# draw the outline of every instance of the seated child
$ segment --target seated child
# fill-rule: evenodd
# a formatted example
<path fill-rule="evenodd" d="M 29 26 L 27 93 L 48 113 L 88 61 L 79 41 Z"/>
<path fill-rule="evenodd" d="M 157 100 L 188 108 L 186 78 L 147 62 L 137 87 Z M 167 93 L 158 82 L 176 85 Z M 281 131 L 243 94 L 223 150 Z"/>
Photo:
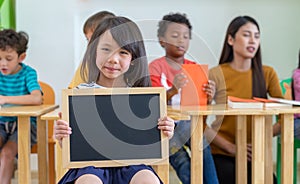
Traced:
<path fill-rule="evenodd" d="M 89 42 L 94 31 L 99 24 L 106 18 L 114 17 L 115 15 L 112 13 L 108 11 L 101 11 L 99 12 L 98 12 L 89 17 L 85 22 L 83 28 L 83 32 L 88 42 Z M 82 78 L 81 77 L 80 72 L 81 64 L 80 64 L 75 73 L 68 87 L 69 88 L 71 89 L 84 82 Z"/>
<path fill-rule="evenodd" d="M 84 57 L 81 70 L 83 79 L 91 88 L 100 87 L 108 88 L 121 87 L 150 87 L 151 83 L 148 71 L 148 62 L 146 58 L 146 53 L 142 36 L 140 31 L 136 24 L 130 20 L 124 17 L 114 17 L 105 19 L 96 29 L 93 34 Z M 71 183 L 81 184 L 82 183 L 100 183 L 137 184 L 144 183 L 155 184 L 162 183 L 159 178 L 151 167 L 143 164 L 139 165 L 131 165 L 123 167 L 111 167 L 99 168 L 91 166 L 82 168 L 70 169 L 59 182 L 60 184 Z M 173 137 L 174 127 L 174 121 L 168 117 L 163 117 L 158 120 L 158 128 L 169 138 Z M 57 120 L 55 128 L 55 137 L 61 142 L 63 138 L 72 133 L 67 121 L 61 120 Z M 87 119 L 87 124 L 90 122 Z"/>
<path fill-rule="evenodd" d="M 41 90 L 37 78 L 37 74 L 35 70 L 29 66 L 22 63 L 26 57 L 26 53 L 28 41 L 28 35 L 24 32 L 17 32 L 10 29 L 6 29 L 1 31 L 0 32 L 0 105 L 4 106 L 21 105 L 38 105 L 42 103 L 42 97 Z M 0 116 L 0 177 L 1 183 L 9 184 L 12 178 L 14 169 L 14 160 L 18 152 L 17 137 L 17 117 L 6 117 Z M 31 144 L 36 144 L 36 119 L 31 117 Z"/>
<path fill-rule="evenodd" d="M 298 65 L 297 69 L 294 70 L 292 78 L 292 86 L 291 84 L 292 92 L 292 99 L 298 101 L 300 101 L 300 51 L 299 49 L 298 60 Z M 294 137 L 298 139 L 300 139 L 300 114 L 295 114 L 294 117 Z"/>
<path fill-rule="evenodd" d="M 290 86 L 286 83 L 284 83 L 284 87 L 286 91 L 284 97 L 285 99 L 292 100 L 300 101 L 300 49 L 299 52 L 298 66 L 293 72 L 291 84 L 291 86 Z M 294 117 L 294 137 L 298 139 L 300 139 L 300 114 L 295 114 Z M 280 123 L 276 123 L 273 127 L 273 134 L 275 135 L 279 135 L 280 133 L 281 128 Z"/>
<path fill-rule="evenodd" d="M 184 14 L 177 13 L 173 14 L 165 15 L 161 21 L 159 22 L 158 35 L 160 45 L 165 49 L 166 55 L 151 62 L 149 66 L 152 84 L 154 86 L 165 87 L 167 90 L 167 100 L 169 105 L 180 105 L 180 89 L 188 82 L 185 75 L 182 73 L 181 64 L 195 64 L 195 62 L 189 60 L 184 57 L 189 45 L 189 41 L 191 38 L 191 31 L 192 27 L 189 21 Z M 171 155 L 169 160 L 183 184 L 190 184 L 190 158 L 188 152 L 183 146 L 185 144 L 190 148 L 190 121 L 178 121 L 176 125 L 174 137 L 170 141 L 170 149 Z M 218 181 L 213 159 L 211 153 L 210 147 L 204 138 L 203 162 L 204 162 L 203 176 L 205 184 L 213 184 L 218 183 Z M 213 81 L 208 81 L 210 82 L 202 87 L 207 94 L 209 103 L 210 103 L 214 95 L 214 90 L 215 86 Z"/>

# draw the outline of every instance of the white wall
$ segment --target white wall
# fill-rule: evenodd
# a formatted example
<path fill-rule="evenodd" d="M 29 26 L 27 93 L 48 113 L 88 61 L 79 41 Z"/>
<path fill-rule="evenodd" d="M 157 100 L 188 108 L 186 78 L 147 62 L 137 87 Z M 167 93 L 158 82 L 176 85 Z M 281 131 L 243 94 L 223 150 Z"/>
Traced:
<path fill-rule="evenodd" d="M 235 17 L 239 15 L 249 15 L 253 17 L 257 20 L 261 27 L 262 49 L 263 63 L 273 66 L 278 73 L 280 79 L 290 77 L 292 70 L 297 66 L 298 60 L 298 53 L 300 46 L 300 26 L 299 22 L 300 14 L 300 1 L 296 0 L 254 0 L 250 1 L 236 0 L 187 0 L 183 1 L 169 0 L 153 0 L 143 2 L 139 0 L 124 1 L 118 0 L 104 1 L 106 0 L 50 0 L 46 1 L 26 0 L 19 0 L 17 3 L 17 29 L 25 31 L 29 34 L 30 38 L 28 56 L 25 62 L 37 69 L 40 79 L 49 83 L 54 87 L 57 95 L 57 103 L 61 102 L 61 89 L 66 88 L 76 68 L 82 57 L 86 45 L 86 41 L 83 35 L 82 30 L 83 23 L 89 15 L 101 10 L 108 10 L 113 12 L 118 15 L 126 16 L 137 22 L 141 27 L 146 43 L 147 50 L 150 60 L 158 56 L 162 56 L 164 52 L 156 42 L 157 21 L 164 15 L 170 12 L 183 12 L 187 14 L 193 26 L 193 37 L 188 56 L 201 63 L 209 63 L 210 67 L 216 65 L 219 57 L 226 29 L 230 21 Z"/>
<path fill-rule="evenodd" d="M 300 26 L 299 22 L 300 12 L 300 1 L 294 0 L 279 0 L 275 1 L 265 0 L 254 0 L 247 2 L 235 0 L 216 0 L 212 1 L 204 0 L 192 1 L 194 0 L 179 1 L 166 1 L 154 0 L 143 2 L 137 0 L 127 1 L 116 0 L 112 1 L 96 0 L 57 0 L 45 1 L 23 0 L 17 2 L 17 29 L 26 31 L 30 37 L 28 56 L 25 62 L 37 69 L 40 79 L 49 83 L 55 88 L 57 95 L 57 103 L 60 103 L 60 89 L 65 88 L 73 75 L 74 71 L 81 59 L 85 49 L 86 41 L 82 32 L 82 25 L 88 16 L 100 10 L 108 10 L 113 12 L 118 15 L 126 16 L 137 22 L 140 25 L 143 32 L 150 60 L 156 57 L 163 55 L 163 51 L 156 42 L 157 21 L 164 15 L 170 12 L 183 12 L 187 14 L 193 26 L 193 37 L 188 56 L 202 63 L 209 63 L 210 67 L 217 64 L 226 29 L 230 21 L 237 15 L 250 15 L 257 19 L 261 28 L 263 62 L 274 67 L 278 73 L 280 79 L 286 78 L 290 76 L 292 71 L 297 65 L 297 57 L 300 46 Z"/>

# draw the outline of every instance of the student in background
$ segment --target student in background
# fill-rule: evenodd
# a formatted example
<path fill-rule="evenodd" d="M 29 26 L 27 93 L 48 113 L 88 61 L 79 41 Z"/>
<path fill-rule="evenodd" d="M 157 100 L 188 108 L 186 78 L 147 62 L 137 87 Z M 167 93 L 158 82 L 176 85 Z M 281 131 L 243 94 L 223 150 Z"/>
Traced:
<path fill-rule="evenodd" d="M 41 90 L 37 78 L 37 74 L 35 70 L 29 66 L 22 63 L 26 57 L 26 53 L 28 41 L 28 35 L 24 32 L 17 32 L 10 29 L 0 30 L 0 104 L 2 106 L 25 105 L 40 105 L 42 102 L 42 97 Z M 17 117 L 8 117 L 0 116 L 0 178 L 1 184 L 9 184 L 12 178 L 14 169 L 14 160 L 18 152 L 17 137 Z M 36 144 L 36 119 L 31 117 L 31 144 Z"/>
<path fill-rule="evenodd" d="M 153 86 L 164 87 L 167 89 L 167 101 L 168 105 L 180 105 L 180 89 L 188 82 L 185 75 L 183 73 L 181 67 L 182 64 L 196 64 L 194 62 L 184 58 L 185 54 L 188 49 L 191 36 L 191 31 L 192 27 L 185 14 L 175 13 L 171 13 L 164 16 L 162 20 L 159 22 L 158 35 L 160 45 L 165 49 L 166 55 L 151 62 L 149 66 L 152 84 Z M 190 184 L 190 157 L 184 145 L 190 148 L 190 121 L 178 121 L 176 124 L 175 133 L 173 137 L 170 141 L 170 155 L 169 160 L 183 184 Z M 218 183 L 214 162 L 212 157 L 210 147 L 207 143 L 204 137 L 203 163 L 204 161 L 203 175 L 205 184 L 213 184 Z M 213 81 L 209 81 L 209 83 L 203 86 L 203 90 L 207 93 L 209 102 L 210 103 L 214 94 L 215 86 Z"/>
<path fill-rule="evenodd" d="M 300 101 L 300 51 L 299 49 L 298 58 L 298 66 L 293 72 L 291 84 L 291 86 L 287 86 L 289 85 L 287 84 L 284 86 L 289 89 L 290 87 L 290 91 L 286 91 L 286 93 L 291 93 L 291 99 L 290 100 Z M 295 114 L 294 117 L 294 137 L 298 139 L 300 139 L 300 114 Z M 280 123 L 276 123 L 274 126 L 274 135 L 279 135 L 281 130 Z"/>
<path fill-rule="evenodd" d="M 292 99 L 298 101 L 300 101 L 300 51 L 299 49 L 298 58 L 298 65 L 297 69 L 294 70 L 292 78 L 292 86 L 291 84 L 292 92 Z M 300 139 L 300 114 L 295 114 L 294 117 L 294 137 L 298 139 Z"/>
<path fill-rule="evenodd" d="M 96 29 L 90 41 L 82 63 L 81 71 L 82 77 L 90 87 L 95 88 L 133 87 L 150 87 L 151 83 L 148 70 L 148 62 L 146 58 L 146 53 L 141 32 L 135 23 L 124 17 L 106 18 Z M 120 184 L 161 183 L 158 177 L 150 166 L 142 165 L 133 165 L 124 167 L 96 168 L 91 166 L 77 169 L 70 169 L 60 181 L 61 184 L 68 183 L 116 183 Z M 168 117 L 162 117 L 158 122 L 158 127 L 164 134 L 170 138 L 173 136 L 174 128 L 174 121 Z M 71 129 L 66 121 L 58 120 L 55 127 L 55 137 L 61 142 L 63 138 L 71 134 Z M 86 68 L 89 68 L 88 74 Z"/>
<path fill-rule="evenodd" d="M 228 96 L 235 96 L 241 98 L 251 99 L 253 97 L 267 98 L 267 94 L 273 97 L 282 98 L 282 95 L 277 75 L 273 68 L 268 66 L 262 65 L 260 45 L 260 31 L 259 26 L 255 19 L 248 16 L 238 16 L 232 20 L 228 27 L 226 34 L 222 51 L 218 66 L 212 68 L 209 72 L 209 78 L 216 82 L 216 92 L 214 100 L 215 100 L 217 104 L 225 104 Z M 207 127 L 207 138 L 212 141 L 211 147 L 220 184 L 235 184 L 235 165 L 236 147 L 235 143 L 236 121 L 236 116 L 217 116 L 216 120 L 212 123 L 212 128 Z M 247 123 L 248 161 L 248 183 L 251 183 L 251 126 L 250 119 L 247 119 Z M 276 177 L 273 182 L 276 183 Z"/>
<path fill-rule="evenodd" d="M 83 32 L 88 42 L 89 42 L 94 31 L 99 24 L 106 18 L 114 17 L 115 15 L 112 13 L 108 11 L 101 11 L 99 12 L 98 12 L 89 17 L 85 22 L 83 28 Z M 81 77 L 80 72 L 81 64 L 80 64 L 75 73 L 68 87 L 69 89 L 73 88 L 82 83 L 84 83 L 84 81 Z"/>

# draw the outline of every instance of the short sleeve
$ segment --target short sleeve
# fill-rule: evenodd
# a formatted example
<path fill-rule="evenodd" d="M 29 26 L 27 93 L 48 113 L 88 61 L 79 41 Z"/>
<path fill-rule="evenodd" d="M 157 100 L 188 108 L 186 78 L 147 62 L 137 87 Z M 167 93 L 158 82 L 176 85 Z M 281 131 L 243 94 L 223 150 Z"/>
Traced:
<path fill-rule="evenodd" d="M 26 85 L 27 89 L 30 93 L 35 90 L 41 90 L 41 88 L 38 82 L 37 73 L 35 70 L 29 67 L 28 66 L 28 70 L 26 72 L 26 79 L 25 77 Z"/>
<path fill-rule="evenodd" d="M 162 72 L 159 66 L 160 65 L 158 65 L 153 62 L 152 61 L 149 65 L 149 69 L 151 81 L 153 87 L 163 87 L 162 83 L 161 82 L 161 78 Z"/>

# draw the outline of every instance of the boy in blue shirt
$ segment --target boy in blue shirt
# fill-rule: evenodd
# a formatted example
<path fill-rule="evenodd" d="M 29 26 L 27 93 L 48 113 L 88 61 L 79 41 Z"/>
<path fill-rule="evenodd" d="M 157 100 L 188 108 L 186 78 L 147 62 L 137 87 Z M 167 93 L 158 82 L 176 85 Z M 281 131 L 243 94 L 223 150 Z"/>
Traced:
<path fill-rule="evenodd" d="M 37 78 L 37 74 L 35 70 L 28 66 L 22 63 L 26 56 L 26 53 L 28 41 L 28 35 L 24 32 L 17 32 L 10 29 L 0 30 L 0 106 L 27 105 L 40 105 L 42 102 L 42 93 Z M 6 117 L 0 116 L 0 179 L 2 184 L 9 184 L 13 175 L 14 167 L 14 160 L 18 152 L 17 139 L 17 117 Z M 36 143 L 36 119 L 31 117 L 31 142 L 32 144 Z"/>

